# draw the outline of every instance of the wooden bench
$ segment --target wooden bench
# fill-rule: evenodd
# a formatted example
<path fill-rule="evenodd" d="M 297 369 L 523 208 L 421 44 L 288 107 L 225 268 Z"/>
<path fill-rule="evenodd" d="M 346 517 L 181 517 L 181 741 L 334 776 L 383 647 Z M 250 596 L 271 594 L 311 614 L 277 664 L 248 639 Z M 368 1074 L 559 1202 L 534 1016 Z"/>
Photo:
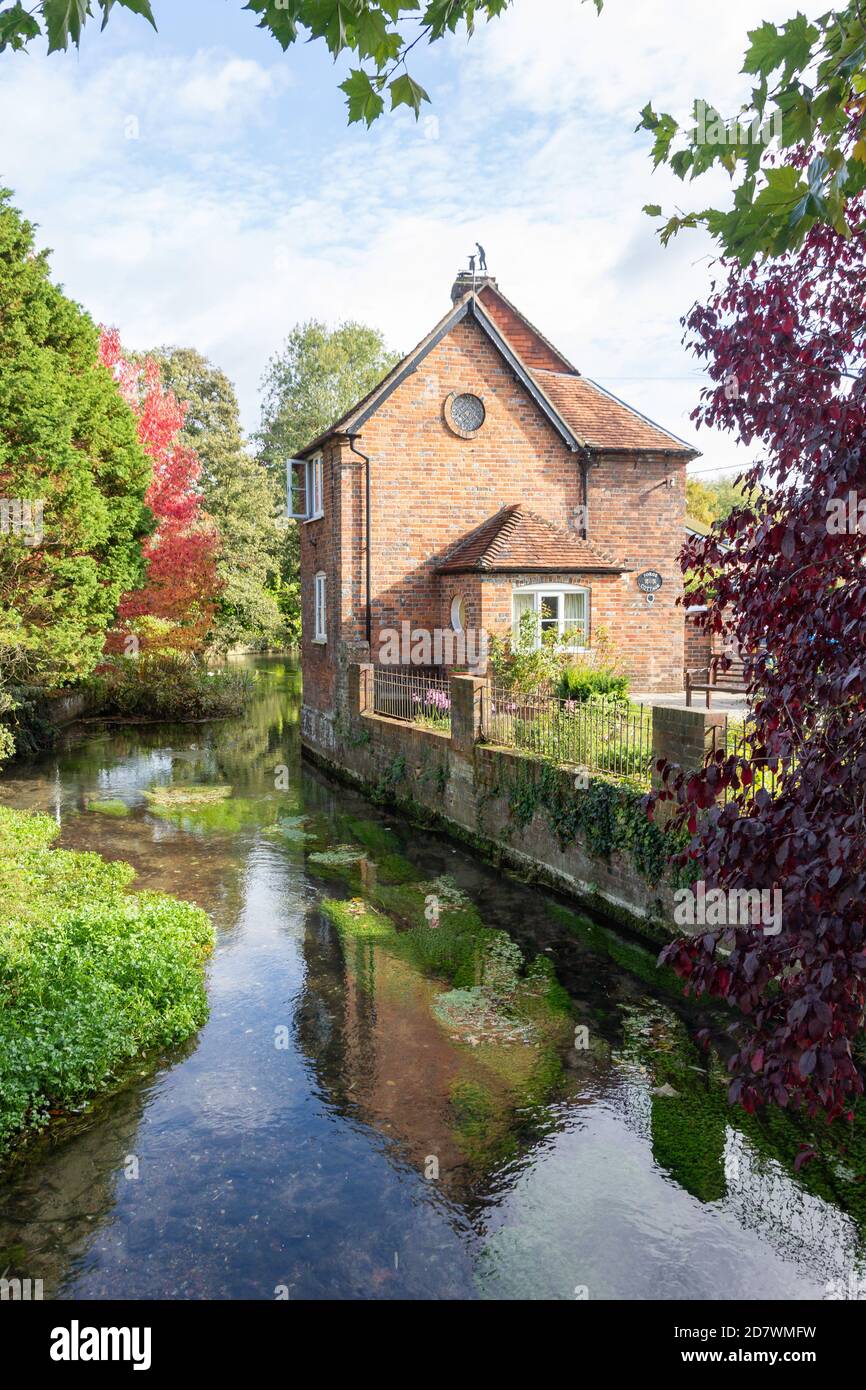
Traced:
<path fill-rule="evenodd" d="M 685 671 L 686 707 L 692 707 L 692 692 L 706 692 L 706 708 L 710 710 L 713 693 L 743 694 L 745 690 L 744 673 L 744 664 L 741 657 L 733 657 L 727 670 L 720 673 L 717 666 L 718 658 L 708 667 Z M 704 674 L 707 678 L 704 682 L 693 679 Z"/>

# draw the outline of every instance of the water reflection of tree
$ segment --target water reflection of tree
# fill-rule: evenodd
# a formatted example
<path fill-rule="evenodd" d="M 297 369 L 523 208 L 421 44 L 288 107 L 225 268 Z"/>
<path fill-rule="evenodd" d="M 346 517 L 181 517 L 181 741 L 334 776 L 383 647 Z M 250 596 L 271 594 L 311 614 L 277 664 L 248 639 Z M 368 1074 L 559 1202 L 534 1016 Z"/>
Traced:
<path fill-rule="evenodd" d="M 118 1199 L 117 1186 L 124 1181 L 123 1172 L 127 1157 L 136 1153 L 136 1137 L 147 1097 L 148 1083 L 132 1084 L 99 1104 L 92 1113 L 78 1121 L 78 1133 L 65 1129 L 39 1141 L 0 1179 L 0 1275 L 43 1280 L 45 1298 L 53 1298 L 63 1291 L 64 1282 L 78 1271 L 93 1244 L 110 1220 Z M 194 1041 L 184 1052 L 195 1050 Z"/>
<path fill-rule="evenodd" d="M 624 1046 L 617 1060 L 636 1078 L 620 1093 L 632 1125 L 650 1139 L 654 1160 L 676 1183 L 703 1203 L 719 1203 L 747 1229 L 758 1233 L 786 1258 L 827 1281 L 844 1279 L 850 1270 L 866 1264 L 866 1235 L 854 1171 L 849 1170 L 847 1183 L 840 1173 L 840 1161 L 829 1153 L 796 1174 L 793 1162 L 807 1132 L 804 1122 L 780 1112 L 751 1116 L 728 1104 L 723 1070 L 718 1060 L 697 1050 L 683 1022 L 663 1006 L 647 1000 L 643 1006 L 626 1012 Z"/>

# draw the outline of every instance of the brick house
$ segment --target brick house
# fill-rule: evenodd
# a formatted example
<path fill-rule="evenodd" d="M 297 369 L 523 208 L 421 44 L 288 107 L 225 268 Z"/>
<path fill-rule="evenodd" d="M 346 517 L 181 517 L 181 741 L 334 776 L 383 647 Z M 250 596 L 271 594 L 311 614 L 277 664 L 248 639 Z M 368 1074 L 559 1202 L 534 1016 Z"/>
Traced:
<path fill-rule="evenodd" d="M 452 290 L 452 308 L 426 338 L 363 400 L 290 464 L 290 511 L 300 524 L 305 738 L 329 748 L 348 660 L 378 660 L 395 633 L 509 632 L 525 612 L 537 613 L 539 628 L 558 627 L 570 644 L 589 649 L 600 627 L 606 628 L 636 689 L 651 691 L 682 690 L 684 633 L 681 573 L 676 559 L 684 538 L 686 465 L 698 452 L 588 380 L 505 298 L 493 277 L 460 275 Z"/>

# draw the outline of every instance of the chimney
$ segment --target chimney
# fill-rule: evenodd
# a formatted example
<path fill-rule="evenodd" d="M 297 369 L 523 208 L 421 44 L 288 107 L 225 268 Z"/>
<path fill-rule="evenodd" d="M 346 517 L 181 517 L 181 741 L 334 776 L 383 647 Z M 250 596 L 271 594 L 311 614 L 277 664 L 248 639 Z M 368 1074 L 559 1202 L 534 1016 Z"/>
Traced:
<path fill-rule="evenodd" d="M 486 272 L 479 272 L 474 275 L 468 271 L 460 271 L 454 283 L 451 292 L 452 302 L 456 304 L 473 290 L 477 293 L 483 288 L 488 285 L 495 289 L 498 288 L 496 278 Z"/>

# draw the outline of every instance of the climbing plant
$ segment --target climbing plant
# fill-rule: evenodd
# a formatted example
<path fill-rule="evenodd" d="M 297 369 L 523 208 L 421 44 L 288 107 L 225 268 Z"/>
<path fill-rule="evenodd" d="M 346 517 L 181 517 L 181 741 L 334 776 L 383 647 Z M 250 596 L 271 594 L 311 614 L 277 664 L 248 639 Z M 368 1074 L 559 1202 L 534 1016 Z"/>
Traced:
<path fill-rule="evenodd" d="M 688 836 L 681 830 L 667 830 L 647 817 L 645 790 L 625 782 L 593 777 L 585 789 L 572 790 L 567 780 L 553 763 L 530 763 L 505 786 L 511 817 L 518 826 L 525 829 L 537 814 L 541 814 L 563 851 L 581 837 L 590 855 L 607 860 L 615 851 L 629 854 L 635 867 L 650 886 L 656 886 L 665 876 L 671 855 L 687 842 Z M 674 868 L 672 881 L 679 883 L 683 871 L 678 866 Z"/>

